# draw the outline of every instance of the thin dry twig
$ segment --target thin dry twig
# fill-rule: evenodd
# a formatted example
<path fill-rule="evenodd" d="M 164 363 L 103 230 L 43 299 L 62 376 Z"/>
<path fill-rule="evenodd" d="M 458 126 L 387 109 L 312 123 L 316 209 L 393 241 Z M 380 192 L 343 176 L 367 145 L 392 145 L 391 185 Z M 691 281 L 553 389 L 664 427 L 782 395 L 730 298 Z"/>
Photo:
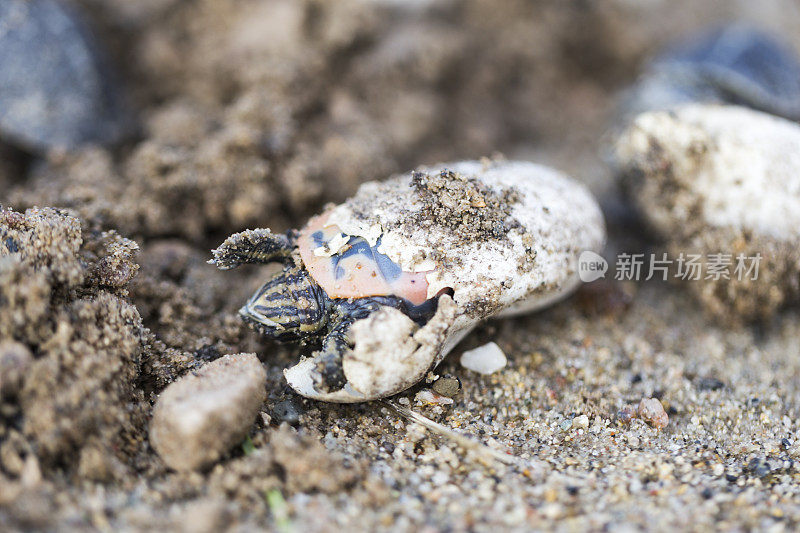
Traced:
<path fill-rule="evenodd" d="M 384 399 L 380 401 L 408 420 L 415 422 L 427 429 L 449 439 L 465 450 L 472 451 L 499 461 L 505 464 L 517 464 L 519 459 L 508 450 L 504 451 L 493 448 L 475 439 L 460 433 L 430 419 L 418 413 L 389 400 Z"/>

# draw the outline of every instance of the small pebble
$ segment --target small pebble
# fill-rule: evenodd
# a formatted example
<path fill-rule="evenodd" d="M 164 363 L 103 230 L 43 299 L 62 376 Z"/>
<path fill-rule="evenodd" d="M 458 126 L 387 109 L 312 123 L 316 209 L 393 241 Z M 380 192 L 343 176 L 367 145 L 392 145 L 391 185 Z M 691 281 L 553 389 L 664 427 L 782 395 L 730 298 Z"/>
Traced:
<path fill-rule="evenodd" d="M 299 423 L 302 412 L 302 407 L 296 399 L 292 398 L 288 398 L 275 404 L 272 413 L 272 420 L 279 424 L 285 422 L 295 427 Z"/>
<path fill-rule="evenodd" d="M 655 398 L 651 398 L 647 399 L 642 399 L 638 407 L 638 413 L 639 417 L 656 429 L 662 429 L 667 426 L 669 422 L 669 418 L 660 401 Z"/>
<path fill-rule="evenodd" d="M 583 429 L 588 428 L 589 424 L 589 417 L 584 414 L 573 419 L 572 424 L 576 429 Z"/>
<path fill-rule="evenodd" d="M 160 394 L 153 411 L 153 416 L 150 426 L 150 441 L 156 451 L 169 467 L 176 470 L 197 470 L 214 463 L 225 453 L 244 438 L 254 421 L 265 398 L 266 374 L 262 365 L 254 354 L 228 355 L 206 364 L 197 371 L 182 377 L 170 385 Z"/>
<path fill-rule="evenodd" d="M 767 460 L 762 457 L 756 457 L 751 459 L 745 468 L 745 471 L 749 474 L 756 477 L 761 478 L 765 477 L 770 474 L 772 470 L 771 466 Z"/>
<path fill-rule="evenodd" d="M 420 403 L 427 404 L 432 404 L 449 405 L 453 403 L 453 399 L 447 397 L 439 394 L 429 389 L 423 389 L 415 394 L 415 401 Z"/>
<path fill-rule="evenodd" d="M 700 379 L 697 383 L 697 388 L 704 391 L 709 390 L 713 391 L 718 390 L 724 387 L 724 383 L 717 378 L 709 377 L 705 377 Z"/>
<path fill-rule="evenodd" d="M 507 363 L 506 356 L 496 343 L 491 342 L 474 349 L 464 352 L 461 357 L 460 362 L 463 367 L 478 373 L 487 375 L 495 372 L 505 367 Z"/>
<path fill-rule="evenodd" d="M 461 389 L 461 382 L 457 377 L 449 376 L 442 376 L 433 383 L 431 387 L 436 393 L 449 398 L 455 397 Z"/>
<path fill-rule="evenodd" d="M 16 395 L 22 383 L 27 370 L 33 359 L 31 352 L 25 345 L 15 341 L 8 340 L 0 343 L 0 398 L 5 397 L 7 398 Z"/>
<path fill-rule="evenodd" d="M 630 424 L 631 420 L 637 417 L 637 411 L 635 407 L 631 405 L 624 405 L 616 414 L 616 420 L 623 424 Z"/>

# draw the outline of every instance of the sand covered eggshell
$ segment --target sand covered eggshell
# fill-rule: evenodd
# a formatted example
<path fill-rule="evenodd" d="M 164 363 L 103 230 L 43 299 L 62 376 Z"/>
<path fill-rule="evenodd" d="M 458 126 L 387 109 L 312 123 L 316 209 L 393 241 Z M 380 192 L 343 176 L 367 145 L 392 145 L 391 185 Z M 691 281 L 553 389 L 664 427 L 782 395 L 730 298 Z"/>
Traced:
<path fill-rule="evenodd" d="M 395 394 L 419 381 L 482 319 L 533 311 L 555 302 L 578 286 L 577 263 L 582 250 L 601 251 L 605 238 L 604 220 L 596 201 L 585 187 L 553 169 L 526 162 L 466 161 L 396 176 L 385 181 L 364 183 L 353 198 L 329 208 L 302 230 L 299 248 L 304 262 L 318 283 L 335 297 L 394 294 L 419 301 L 422 289 L 426 298 L 440 297 L 435 316 L 421 328 L 398 310 L 388 308 L 354 323 L 348 335 L 354 348 L 344 355 L 343 368 L 348 383 L 343 390 L 321 394 L 313 388 L 309 374 L 315 362 L 308 357 L 285 372 L 288 382 L 302 395 L 320 400 L 345 402 L 362 401 Z M 316 266 L 355 244 L 365 250 L 340 273 L 343 281 L 352 275 L 363 292 L 350 295 L 346 282 L 336 286 L 329 267 L 323 277 Z M 382 271 L 397 269 L 393 279 L 403 279 L 400 293 Z"/>
<path fill-rule="evenodd" d="M 616 162 L 623 184 L 650 226 L 666 240 L 669 254 L 673 260 L 683 254 L 700 254 L 707 265 L 712 255 L 723 254 L 728 263 L 726 276 L 708 279 L 705 268 L 702 279 L 686 282 L 689 289 L 696 294 L 709 312 L 727 322 L 768 317 L 782 305 L 797 298 L 800 275 L 800 126 L 790 121 L 741 107 L 695 104 L 680 107 L 668 112 L 651 112 L 640 115 L 616 143 Z M 739 256 L 746 258 L 761 256 L 757 271 L 740 277 L 736 270 Z"/>

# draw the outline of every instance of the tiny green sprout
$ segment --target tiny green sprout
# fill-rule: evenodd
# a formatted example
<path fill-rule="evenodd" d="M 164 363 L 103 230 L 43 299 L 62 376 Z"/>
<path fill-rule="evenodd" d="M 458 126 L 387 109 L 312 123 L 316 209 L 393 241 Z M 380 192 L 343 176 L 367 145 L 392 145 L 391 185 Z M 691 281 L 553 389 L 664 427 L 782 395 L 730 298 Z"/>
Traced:
<path fill-rule="evenodd" d="M 253 453 L 256 449 L 249 435 L 245 438 L 245 439 L 242 444 L 242 448 L 243 452 L 245 455 L 249 455 Z"/>
<path fill-rule="evenodd" d="M 271 513 L 274 518 L 277 529 L 283 533 L 292 533 L 294 530 L 289 516 L 286 502 L 280 490 L 276 489 L 266 490 L 265 497 Z"/>

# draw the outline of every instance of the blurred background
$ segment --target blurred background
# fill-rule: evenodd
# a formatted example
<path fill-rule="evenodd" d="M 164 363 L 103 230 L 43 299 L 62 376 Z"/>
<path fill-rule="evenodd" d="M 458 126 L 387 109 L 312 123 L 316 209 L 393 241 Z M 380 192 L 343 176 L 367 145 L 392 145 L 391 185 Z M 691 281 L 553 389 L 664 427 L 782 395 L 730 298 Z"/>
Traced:
<path fill-rule="evenodd" d="M 490 0 L 273 0 L 140 0 L 79 0 L 80 13 L 97 38 L 96 43 L 132 113 L 125 123 L 135 130 L 116 145 L 53 153 L 44 161 L 15 153 L 0 160 L 0 192 L 17 208 L 42 204 L 74 207 L 97 228 L 115 227 L 128 237 L 143 239 L 176 235 L 196 243 L 249 226 L 282 228 L 297 225 L 326 202 L 346 198 L 364 181 L 427 164 L 502 153 L 510 158 L 530 159 L 559 168 L 588 183 L 599 194 L 609 183 L 608 172 L 599 155 L 603 137 L 614 116 L 618 92 L 636 80 L 642 64 L 667 43 L 673 44 L 697 31 L 732 21 L 747 22 L 800 46 L 800 4 L 793 0 L 605 0 L 494 1 Z"/>

